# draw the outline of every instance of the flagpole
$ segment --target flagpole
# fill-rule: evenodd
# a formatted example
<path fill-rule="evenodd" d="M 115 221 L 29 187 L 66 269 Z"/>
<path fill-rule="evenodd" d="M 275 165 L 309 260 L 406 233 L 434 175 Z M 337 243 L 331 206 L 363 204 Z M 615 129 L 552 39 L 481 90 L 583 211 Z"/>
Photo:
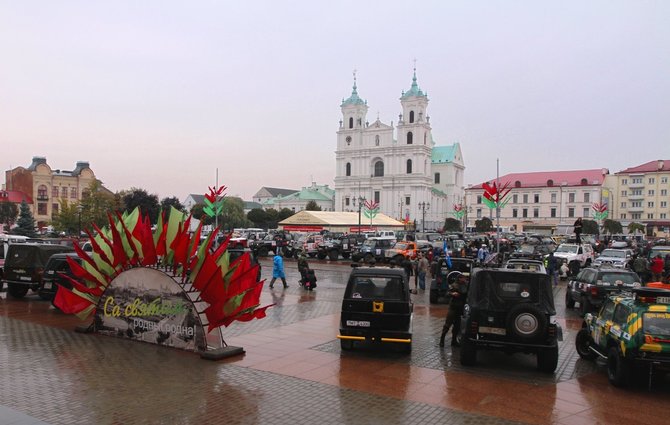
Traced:
<path fill-rule="evenodd" d="M 218 167 L 216 168 L 215 181 L 215 190 L 218 190 Z M 218 246 L 218 232 L 217 230 L 217 234 L 214 235 L 214 247 L 217 248 Z M 215 230 L 218 229 L 218 213 L 216 213 L 215 216 Z M 215 205 L 218 204 L 218 195 L 215 195 Z"/>
<path fill-rule="evenodd" d="M 496 250 L 498 257 L 500 254 L 500 206 L 498 201 L 496 204 L 496 244 L 497 242 Z M 496 183 L 499 191 L 500 191 L 499 168 L 499 158 L 497 158 L 497 162 Z M 497 196 L 500 197 L 500 192 L 498 192 Z"/>

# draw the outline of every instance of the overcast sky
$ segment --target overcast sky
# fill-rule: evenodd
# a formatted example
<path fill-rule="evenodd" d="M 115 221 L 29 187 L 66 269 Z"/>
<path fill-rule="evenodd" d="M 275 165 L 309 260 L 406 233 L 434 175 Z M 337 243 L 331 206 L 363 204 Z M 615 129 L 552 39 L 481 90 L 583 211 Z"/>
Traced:
<path fill-rule="evenodd" d="M 415 58 L 419 85 L 428 95 L 433 137 L 439 146 L 460 141 L 466 165 L 466 184 L 495 177 L 496 158 L 500 158 L 500 173 L 609 167 L 611 173 L 670 155 L 670 1 L 512 1 L 208 1 L 100 1 L 0 0 L 0 163 L 2 170 L 29 165 L 33 156 L 45 156 L 52 169 L 73 169 L 77 160 L 87 160 L 98 178 L 113 191 L 139 186 L 161 197 L 203 193 L 215 182 L 216 168 L 228 194 L 248 199 L 262 186 L 300 189 L 312 181 L 333 186 L 340 102 L 351 94 L 352 70 L 357 69 L 359 95 L 369 103 L 368 121 L 398 122 L 400 92 L 410 88 Z"/>

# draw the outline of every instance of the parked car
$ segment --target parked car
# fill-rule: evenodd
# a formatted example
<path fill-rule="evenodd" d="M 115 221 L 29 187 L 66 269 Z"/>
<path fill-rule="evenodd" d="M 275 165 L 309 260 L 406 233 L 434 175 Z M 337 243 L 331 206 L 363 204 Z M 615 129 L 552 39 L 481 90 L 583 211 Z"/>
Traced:
<path fill-rule="evenodd" d="M 376 267 L 353 267 L 349 277 L 343 298 L 340 325 L 339 339 L 343 350 L 350 350 L 354 348 L 354 342 L 365 342 L 377 344 L 398 344 L 406 352 L 410 352 L 412 344 L 412 326 L 413 304 L 410 298 L 409 283 L 402 268 Z"/>
<path fill-rule="evenodd" d="M 562 260 L 566 261 L 570 269 L 571 275 L 576 275 L 581 268 L 590 266 L 593 261 L 595 256 L 593 248 L 590 244 L 577 244 L 563 243 L 556 248 L 553 255 L 558 259 L 559 265 Z"/>
<path fill-rule="evenodd" d="M 593 360 L 599 357 L 607 361 L 607 375 L 611 384 L 621 387 L 629 385 L 633 377 L 648 378 L 650 384 L 655 374 L 667 374 L 670 370 L 670 290 L 654 288 L 637 288 L 632 291 L 608 296 L 600 310 L 595 314 L 586 314 L 582 328 L 576 336 L 576 350 L 582 359 Z"/>
<path fill-rule="evenodd" d="M 549 244 L 533 243 L 525 243 L 520 246 L 514 251 L 510 255 L 510 259 L 522 259 L 539 260 L 543 260 L 545 256 L 554 251 L 555 248 L 554 245 Z"/>
<path fill-rule="evenodd" d="M 73 248 L 68 246 L 47 244 L 31 243 L 18 243 L 9 246 L 4 267 L 4 276 L 3 280 L 7 285 L 8 292 L 12 297 L 21 298 L 25 296 L 30 289 L 37 291 L 39 289 L 43 271 L 48 260 L 53 254 L 65 252 L 74 252 Z"/>
<path fill-rule="evenodd" d="M 649 261 L 659 255 L 664 259 L 666 256 L 670 254 L 670 245 L 656 245 L 652 247 L 651 247 L 648 253 L 648 259 Z"/>
<path fill-rule="evenodd" d="M 508 260 L 505 264 L 505 268 L 509 269 L 524 270 L 533 271 L 543 273 L 547 272 L 543 261 L 518 258 Z"/>
<path fill-rule="evenodd" d="M 249 254 L 250 258 L 250 262 L 252 266 L 254 265 L 258 265 L 257 279 L 255 280 L 260 281 L 261 279 L 261 270 L 262 268 L 254 251 L 248 248 L 229 248 L 226 250 L 229 254 L 229 260 L 231 263 L 244 254 Z"/>
<path fill-rule="evenodd" d="M 374 259 L 376 262 L 380 262 L 384 260 L 386 250 L 391 248 L 396 241 L 389 239 L 372 237 L 367 239 L 359 246 L 357 250 L 352 253 L 352 260 L 356 262 L 363 260 L 369 262 Z"/>
<path fill-rule="evenodd" d="M 593 262 L 594 267 L 607 266 L 618 268 L 629 268 L 633 257 L 633 252 L 629 249 L 605 249 Z"/>
<path fill-rule="evenodd" d="M 351 255 L 366 239 L 365 235 L 350 234 L 341 236 L 335 239 L 326 240 L 318 249 L 317 257 L 324 260 L 327 256 L 332 261 L 337 260 L 340 256 L 345 259 L 349 259 Z"/>
<path fill-rule="evenodd" d="M 558 363 L 558 341 L 562 340 L 562 329 L 554 318 L 556 314 L 550 277 L 546 274 L 536 272 L 486 268 L 474 270 L 471 278 L 461 333 L 460 363 L 465 366 L 472 366 L 477 362 L 477 350 L 501 350 L 508 353 L 521 352 L 537 355 L 537 366 L 542 372 L 553 373 Z"/>
<path fill-rule="evenodd" d="M 11 235 L 0 233 L 0 291 L 4 287 L 2 282 L 4 271 L 4 264 L 7 252 L 10 244 L 17 243 L 26 243 L 29 238 L 25 236 L 15 235 Z"/>
<path fill-rule="evenodd" d="M 80 264 L 82 260 L 78 256 L 74 251 L 69 253 L 61 253 L 53 254 L 46 263 L 40 284 L 37 292 L 41 298 L 51 300 L 55 295 L 60 285 L 71 290 L 72 284 L 65 276 L 76 279 L 67 260 L 68 258 Z"/>
<path fill-rule="evenodd" d="M 641 281 L 638 275 L 634 271 L 611 267 L 591 268 L 582 269 L 574 279 L 570 280 L 566 288 L 565 303 L 567 308 L 574 308 L 576 302 L 580 303 L 580 310 L 583 315 L 596 310 L 611 293 L 627 289 L 629 290 L 641 286 Z"/>
<path fill-rule="evenodd" d="M 385 261 L 395 261 L 398 265 L 405 259 L 414 259 L 417 257 L 419 250 L 419 246 L 417 242 L 409 241 L 398 241 L 390 248 L 385 251 Z"/>

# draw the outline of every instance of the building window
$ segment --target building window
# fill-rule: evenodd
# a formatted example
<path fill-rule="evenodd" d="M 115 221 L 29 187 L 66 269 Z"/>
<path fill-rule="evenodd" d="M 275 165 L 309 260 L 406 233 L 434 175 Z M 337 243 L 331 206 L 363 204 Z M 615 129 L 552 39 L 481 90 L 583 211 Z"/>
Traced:
<path fill-rule="evenodd" d="M 667 218 L 667 214 L 665 213 L 660 213 L 660 219 L 665 219 Z"/>
<path fill-rule="evenodd" d="M 624 213 L 620 214 L 620 219 L 626 219 L 626 215 L 627 214 Z"/>
<path fill-rule="evenodd" d="M 351 176 L 351 163 L 346 163 L 345 170 L 345 175 L 347 176 Z"/>
<path fill-rule="evenodd" d="M 482 195 L 477 195 L 476 199 L 476 203 L 479 204 L 483 203 L 482 202 Z"/>
<path fill-rule="evenodd" d="M 574 217 L 575 215 L 575 211 L 574 207 L 570 207 L 569 209 L 568 207 L 568 217 Z"/>
<path fill-rule="evenodd" d="M 551 193 L 551 203 L 556 203 L 557 201 L 557 194 L 555 193 Z"/>
<path fill-rule="evenodd" d="M 647 215 L 647 219 L 654 219 L 654 214 L 652 213 L 648 213 Z"/>
<path fill-rule="evenodd" d="M 517 218 L 518 216 L 518 209 L 514 208 L 512 211 L 512 216 L 513 218 Z"/>
<path fill-rule="evenodd" d="M 528 198 L 529 200 L 528 194 L 523 194 L 523 203 L 528 203 Z"/>
<path fill-rule="evenodd" d="M 573 203 L 575 202 L 575 193 L 569 193 L 568 196 L 568 202 Z"/>
<path fill-rule="evenodd" d="M 582 218 L 583 217 L 589 217 L 589 208 L 585 208 L 587 207 L 583 208 Z"/>
<path fill-rule="evenodd" d="M 481 208 L 477 208 L 476 213 L 477 218 L 481 218 L 482 216 L 482 210 Z"/>
<path fill-rule="evenodd" d="M 407 144 L 413 144 L 413 134 L 412 132 L 408 132 L 407 135 Z"/>
<path fill-rule="evenodd" d="M 516 194 L 515 193 L 512 197 L 512 203 L 516 204 L 517 202 L 518 204 L 518 195 Z"/>
<path fill-rule="evenodd" d="M 621 194 L 622 197 L 626 197 L 627 195 L 627 190 L 623 190 L 622 189 Z"/>
<path fill-rule="evenodd" d="M 405 205 L 410 205 L 411 198 L 408 196 L 406 196 L 405 199 Z"/>
<path fill-rule="evenodd" d="M 661 177 L 661 181 L 660 182 L 664 184 L 668 182 L 668 178 L 666 177 Z"/>
<path fill-rule="evenodd" d="M 349 120 L 349 127 L 350 129 L 353 128 L 353 124 L 354 122 L 353 117 L 350 117 Z"/>
<path fill-rule="evenodd" d="M 632 179 L 632 183 L 630 184 L 642 184 L 642 180 L 644 180 L 640 177 L 641 178 L 634 178 Z"/>
<path fill-rule="evenodd" d="M 586 202 L 590 202 L 590 193 L 586 192 L 584 194 L 584 201 L 582 202 L 588 203 Z"/>
<path fill-rule="evenodd" d="M 628 184 L 627 179 L 622 179 L 621 182 L 622 185 L 626 185 Z"/>
<path fill-rule="evenodd" d="M 631 219 L 633 220 L 640 219 L 641 217 L 641 213 L 632 213 L 631 215 Z"/>
<path fill-rule="evenodd" d="M 380 191 L 375 191 L 374 194 L 374 202 L 379 203 L 380 201 Z"/>
<path fill-rule="evenodd" d="M 522 216 L 523 218 L 527 218 L 528 216 L 528 210 L 527 208 L 523 208 L 522 211 Z"/>
<path fill-rule="evenodd" d="M 52 189 L 52 196 L 53 198 L 57 198 L 59 194 L 59 190 L 58 186 L 53 186 Z"/>
<path fill-rule="evenodd" d="M 76 187 L 72 187 L 70 191 L 70 198 L 73 199 L 77 199 L 77 189 Z"/>
<path fill-rule="evenodd" d="M 46 215 L 47 213 L 47 204 L 42 202 L 41 202 L 37 204 L 38 208 L 38 215 Z"/>
<path fill-rule="evenodd" d="M 349 206 L 350 204 L 350 199 L 351 198 L 347 197 L 345 199 L 345 206 Z"/>
<path fill-rule="evenodd" d="M 67 198 L 68 193 L 67 188 L 68 187 L 62 187 L 61 190 L 61 198 Z"/>
<path fill-rule="evenodd" d="M 47 191 L 47 187 L 44 185 L 39 185 L 38 188 L 37 196 L 39 200 L 45 200 L 48 198 Z"/>
<path fill-rule="evenodd" d="M 667 189 L 663 189 L 660 191 L 660 195 L 663 196 L 667 196 Z"/>
<path fill-rule="evenodd" d="M 534 218 L 538 218 L 539 216 L 539 208 L 534 208 L 533 211 L 533 216 Z"/>
<path fill-rule="evenodd" d="M 652 201 L 648 202 L 648 208 L 654 208 L 654 203 L 655 202 Z"/>
<path fill-rule="evenodd" d="M 540 195 L 538 194 L 534 194 L 534 203 L 539 203 L 540 201 Z"/>
<path fill-rule="evenodd" d="M 556 216 L 556 208 L 551 208 L 550 211 L 550 217 L 555 218 Z"/>
<path fill-rule="evenodd" d="M 440 182 L 440 173 L 435 173 L 434 178 L 434 182 L 435 184 L 439 184 Z"/>
<path fill-rule="evenodd" d="M 410 159 L 409 158 L 406 162 L 406 170 L 407 174 L 411 174 L 412 172 L 412 160 Z"/>
<path fill-rule="evenodd" d="M 632 196 L 641 196 L 642 194 L 642 189 L 633 189 L 631 193 Z"/>
<path fill-rule="evenodd" d="M 376 135 L 375 138 L 375 146 L 379 146 L 380 144 L 380 139 L 379 135 Z"/>
<path fill-rule="evenodd" d="M 648 183 L 651 184 L 655 184 L 655 178 L 652 177 L 648 179 Z"/>
<path fill-rule="evenodd" d="M 627 208 L 627 203 L 625 202 L 621 202 L 621 208 Z"/>
<path fill-rule="evenodd" d="M 377 177 L 383 177 L 384 175 L 384 163 L 381 161 L 377 161 L 374 165 L 374 176 Z"/>
<path fill-rule="evenodd" d="M 655 194 L 655 190 L 648 190 L 648 196 L 654 196 Z"/>
<path fill-rule="evenodd" d="M 414 111 L 410 111 L 409 118 L 409 123 L 414 123 Z"/>
<path fill-rule="evenodd" d="M 667 206 L 667 202 L 665 201 L 661 201 L 660 203 L 660 207 L 662 208 L 666 208 Z"/>
<path fill-rule="evenodd" d="M 59 204 L 57 203 L 53 203 L 52 206 L 52 215 L 57 215 L 59 211 Z"/>

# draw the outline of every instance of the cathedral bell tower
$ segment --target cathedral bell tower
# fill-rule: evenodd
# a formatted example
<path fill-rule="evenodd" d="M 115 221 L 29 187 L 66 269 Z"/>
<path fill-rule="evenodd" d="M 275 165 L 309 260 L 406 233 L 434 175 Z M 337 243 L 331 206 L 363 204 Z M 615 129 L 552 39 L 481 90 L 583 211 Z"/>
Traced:
<path fill-rule="evenodd" d="M 407 92 L 403 92 L 400 99 L 403 113 L 399 116 L 399 120 L 397 128 L 398 132 L 398 143 L 406 145 L 424 145 L 432 148 L 431 128 L 427 114 L 428 96 L 418 86 L 415 67 L 414 69 L 411 88 Z"/>

